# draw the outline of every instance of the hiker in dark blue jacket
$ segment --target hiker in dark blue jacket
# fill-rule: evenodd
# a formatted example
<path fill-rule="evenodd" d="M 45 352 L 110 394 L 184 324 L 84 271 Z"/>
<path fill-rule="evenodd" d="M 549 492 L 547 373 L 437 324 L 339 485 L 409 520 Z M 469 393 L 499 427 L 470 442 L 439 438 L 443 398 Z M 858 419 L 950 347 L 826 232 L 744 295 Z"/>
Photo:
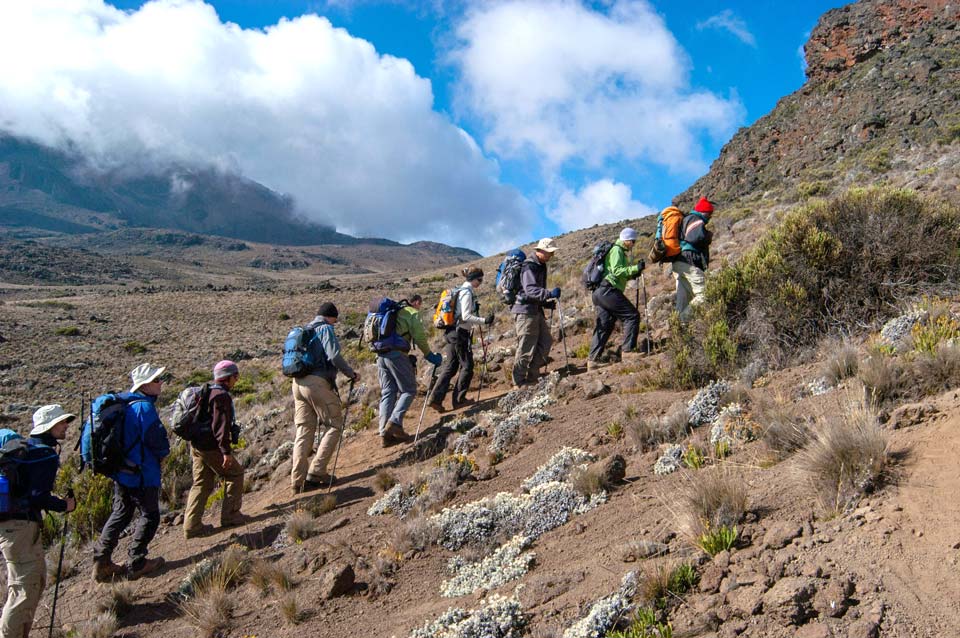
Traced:
<path fill-rule="evenodd" d="M 94 552 L 93 579 L 98 582 L 105 582 L 126 571 L 131 580 L 158 570 L 165 563 L 162 557 L 147 559 L 148 546 L 156 533 L 160 523 L 159 496 L 161 481 L 161 461 L 171 452 L 167 434 L 154 405 L 161 391 L 165 369 L 145 363 L 131 371 L 132 387 L 123 397 L 128 400 L 123 426 L 126 468 L 112 477 L 114 482 L 113 511 L 104 526 Z M 130 562 L 126 569 L 113 563 L 112 556 L 122 532 L 129 525 L 138 508 L 140 515 L 129 551 Z"/>
<path fill-rule="evenodd" d="M 75 415 L 66 413 L 59 404 L 42 406 L 33 415 L 33 425 L 27 444 L 29 448 L 22 465 L 17 466 L 16 478 L 20 485 L 16 494 L 10 494 L 10 511 L 0 515 L 0 548 L 7 565 L 7 597 L 0 620 L 0 636 L 24 637 L 29 635 L 36 609 L 46 582 L 46 567 L 40 529 L 42 511 L 72 512 L 77 504 L 72 497 L 61 499 L 51 494 L 59 467 L 59 441 L 65 438 L 68 424 L 75 419 Z M 13 438 L 17 438 L 13 432 L 6 431 Z"/>
<path fill-rule="evenodd" d="M 695 307 L 704 301 L 705 272 L 709 264 L 712 233 L 706 228 L 714 211 L 714 203 L 702 196 L 695 205 L 694 210 L 684 217 L 681 227 L 681 254 L 673 258 L 671 266 L 677 284 L 676 293 L 676 309 L 682 322 L 686 323 L 690 318 Z"/>

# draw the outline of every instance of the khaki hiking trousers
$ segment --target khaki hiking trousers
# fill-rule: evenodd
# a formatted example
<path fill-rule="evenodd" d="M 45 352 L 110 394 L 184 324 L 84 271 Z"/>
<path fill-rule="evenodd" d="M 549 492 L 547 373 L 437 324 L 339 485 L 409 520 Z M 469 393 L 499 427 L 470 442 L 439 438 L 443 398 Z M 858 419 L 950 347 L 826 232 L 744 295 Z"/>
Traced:
<path fill-rule="evenodd" d="M 704 271 L 683 261 L 678 260 L 671 263 L 673 273 L 677 283 L 676 294 L 676 307 L 680 320 L 685 323 L 689 320 L 694 308 L 704 300 L 705 277 Z"/>
<path fill-rule="evenodd" d="M 244 482 L 244 469 L 238 462 L 238 467 L 228 472 L 223 468 L 223 456 L 219 449 L 204 451 L 198 450 L 191 446 L 193 484 L 188 495 L 184 519 L 184 532 L 200 529 L 202 525 L 202 518 L 208 498 L 216 489 L 220 478 L 224 480 L 224 495 L 220 517 L 221 525 L 229 526 L 239 515 L 242 505 Z"/>
<path fill-rule="evenodd" d="M 0 621 L 0 637 L 5 638 L 28 638 L 33 622 L 34 616 L 46 582 L 46 564 L 42 545 L 40 527 L 37 522 L 22 520 L 9 520 L 0 523 L 0 549 L 7 564 L 7 596 Z"/>
<path fill-rule="evenodd" d="M 327 475 L 327 466 L 335 451 L 341 435 L 342 421 L 342 410 L 340 398 L 334 388 L 333 382 L 316 375 L 310 375 L 293 379 L 292 388 L 295 410 L 294 418 L 296 431 L 291 472 L 291 484 L 294 489 L 300 489 L 306 479 L 318 481 Z M 320 433 L 320 443 L 315 455 L 310 460 L 314 439 L 319 427 Z"/>

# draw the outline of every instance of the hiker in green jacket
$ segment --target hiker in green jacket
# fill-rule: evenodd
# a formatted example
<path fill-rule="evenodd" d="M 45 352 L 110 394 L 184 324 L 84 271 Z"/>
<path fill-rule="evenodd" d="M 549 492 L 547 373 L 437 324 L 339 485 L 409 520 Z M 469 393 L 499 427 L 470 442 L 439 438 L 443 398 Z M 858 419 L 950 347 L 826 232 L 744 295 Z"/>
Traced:
<path fill-rule="evenodd" d="M 402 351 L 393 351 L 377 356 L 378 377 L 381 389 L 379 428 L 382 446 L 386 447 L 411 440 L 411 436 L 404 431 L 402 425 L 404 416 L 415 398 L 417 383 L 413 357 Z M 420 349 L 427 361 L 437 367 L 442 361 L 441 354 L 431 352 L 418 312 L 423 300 L 418 294 L 408 301 L 409 305 L 397 312 L 396 333 L 410 344 Z"/>
<path fill-rule="evenodd" d="M 618 320 L 622 321 L 624 336 L 622 346 L 622 353 L 625 358 L 636 353 L 640 316 L 636 307 L 625 296 L 624 291 L 627 281 L 639 277 L 646 265 L 642 259 L 635 264 L 630 264 L 627 257 L 627 251 L 631 250 L 637 238 L 637 231 L 628 227 L 622 230 L 618 239 L 608 253 L 604 261 L 606 275 L 601 283 L 592 294 L 592 298 L 597 316 L 588 359 L 588 370 L 603 366 L 600 357 Z"/>

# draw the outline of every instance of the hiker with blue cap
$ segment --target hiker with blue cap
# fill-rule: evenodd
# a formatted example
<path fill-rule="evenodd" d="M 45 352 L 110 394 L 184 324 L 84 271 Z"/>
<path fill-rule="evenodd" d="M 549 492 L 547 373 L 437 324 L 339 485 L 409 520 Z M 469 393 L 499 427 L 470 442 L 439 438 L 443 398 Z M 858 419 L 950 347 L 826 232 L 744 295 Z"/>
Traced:
<path fill-rule="evenodd" d="M 604 259 L 604 278 L 591 295 L 597 317 L 592 337 L 588 361 L 588 371 L 606 365 L 601 356 L 618 320 L 622 322 L 624 336 L 621 348 L 622 356 L 625 359 L 638 355 L 637 348 L 640 315 L 637 309 L 624 294 L 627 281 L 639 277 L 646 265 L 641 258 L 636 264 L 629 264 L 627 253 L 633 247 L 638 236 L 637 231 L 629 226 L 621 231 L 618 239 L 612 246 Z"/>
<path fill-rule="evenodd" d="M 30 633 L 35 613 L 45 585 L 47 568 L 40 529 L 42 511 L 69 513 L 75 509 L 76 503 L 72 497 L 62 499 L 51 494 L 59 466 L 59 442 L 65 438 L 68 426 L 76 417 L 63 409 L 59 404 L 41 406 L 33 415 L 33 427 L 27 440 L 11 430 L 0 430 L 3 488 L 0 510 L 0 547 L 7 566 L 7 597 L 0 620 L 0 637 L 27 637 Z"/>

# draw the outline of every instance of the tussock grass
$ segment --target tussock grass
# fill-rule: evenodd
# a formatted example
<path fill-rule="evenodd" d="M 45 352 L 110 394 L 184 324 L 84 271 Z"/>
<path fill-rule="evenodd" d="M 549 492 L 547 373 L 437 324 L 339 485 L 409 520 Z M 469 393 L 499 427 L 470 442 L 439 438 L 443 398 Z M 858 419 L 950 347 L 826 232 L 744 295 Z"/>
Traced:
<path fill-rule="evenodd" d="M 689 563 L 681 563 L 672 567 L 662 563 L 658 565 L 646 567 L 643 571 L 638 590 L 638 596 L 641 601 L 661 609 L 665 608 L 672 600 L 677 599 L 695 586 L 698 581 L 698 576 L 694 567 Z"/>
<path fill-rule="evenodd" d="M 80 627 L 78 633 L 79 638 L 112 638 L 115 634 L 119 626 L 117 617 L 112 613 L 108 611 L 101 611 L 91 619 L 83 623 Z"/>
<path fill-rule="evenodd" d="M 828 357 L 824 364 L 822 374 L 824 378 L 831 386 L 835 386 L 845 379 L 855 376 L 859 369 L 859 354 L 856 348 L 850 344 L 843 344 Z"/>
<path fill-rule="evenodd" d="M 864 387 L 866 397 L 873 406 L 880 407 L 888 405 L 905 394 L 908 382 L 907 372 L 902 362 L 898 358 L 875 355 L 865 360 L 860 366 L 858 373 L 858 377 Z"/>
<path fill-rule="evenodd" d="M 775 453 L 779 458 L 784 458 L 805 446 L 811 435 L 809 421 L 801 414 L 796 406 L 783 396 L 779 396 L 772 399 L 763 399 L 756 401 L 753 407 L 753 416 L 763 429 L 761 438 L 769 449 Z"/>
<path fill-rule="evenodd" d="M 280 616 L 287 625 L 298 625 L 302 620 L 303 614 L 296 597 L 293 593 L 287 593 L 278 600 L 277 605 L 280 612 Z"/>
<path fill-rule="evenodd" d="M 869 408 L 862 405 L 853 405 L 843 413 L 819 419 L 815 436 L 800 454 L 799 467 L 803 481 L 809 486 L 813 495 L 825 510 L 831 512 L 841 512 L 854 505 L 862 495 L 872 492 L 882 483 L 888 460 L 886 436 L 879 426 L 876 414 Z"/>
<path fill-rule="evenodd" d="M 388 546 L 395 555 L 402 556 L 410 552 L 421 552 L 437 541 L 439 530 L 425 516 L 413 516 L 405 519 L 394 531 L 391 535 Z"/>
<path fill-rule="evenodd" d="M 316 534 L 319 528 L 319 523 L 313 513 L 304 509 L 296 509 L 288 518 L 286 524 L 286 531 L 291 540 L 295 542 L 302 542 L 307 539 Z"/>
<path fill-rule="evenodd" d="M 337 504 L 337 498 L 335 494 L 325 494 L 327 495 L 317 496 L 309 500 L 303 508 L 314 517 L 317 517 L 330 512 L 336 508 Z"/>
<path fill-rule="evenodd" d="M 748 497 L 746 487 L 741 475 L 728 466 L 722 465 L 717 467 L 701 471 L 681 489 L 676 509 L 687 532 L 695 542 L 706 534 L 723 526 L 732 527 L 741 522 L 748 506 Z"/>
<path fill-rule="evenodd" d="M 960 346 L 942 344 L 931 353 L 919 354 L 914 363 L 914 377 L 920 395 L 931 395 L 960 386 Z"/>
<path fill-rule="evenodd" d="M 266 595 L 274 587 L 280 591 L 287 591 L 292 590 L 295 584 L 291 575 L 280 563 L 267 561 L 262 559 L 258 559 L 251 564 L 250 568 L 249 581 L 261 594 Z"/>
<path fill-rule="evenodd" d="M 212 576 L 198 584 L 193 597 L 181 604 L 181 609 L 188 622 L 202 638 L 214 638 L 230 627 L 235 601 L 235 595 L 229 591 L 227 582 L 223 579 L 223 575 L 215 572 Z"/>
<path fill-rule="evenodd" d="M 689 432 L 689 417 L 685 405 L 681 402 L 673 405 L 664 416 L 643 416 L 639 415 L 629 416 L 625 409 L 623 419 L 626 424 L 624 428 L 628 439 L 633 446 L 639 450 L 646 451 L 653 449 L 665 443 L 674 443 L 685 437 Z"/>
<path fill-rule="evenodd" d="M 98 613 L 102 613 L 107 612 L 118 618 L 122 617 L 133 608 L 133 604 L 136 598 L 136 589 L 131 583 L 125 582 L 111 584 L 108 588 L 101 589 L 102 596 L 97 600 L 96 607 Z"/>
<path fill-rule="evenodd" d="M 374 477 L 374 487 L 377 493 L 384 493 L 393 487 L 399 482 L 396 476 L 388 470 L 380 469 Z"/>

